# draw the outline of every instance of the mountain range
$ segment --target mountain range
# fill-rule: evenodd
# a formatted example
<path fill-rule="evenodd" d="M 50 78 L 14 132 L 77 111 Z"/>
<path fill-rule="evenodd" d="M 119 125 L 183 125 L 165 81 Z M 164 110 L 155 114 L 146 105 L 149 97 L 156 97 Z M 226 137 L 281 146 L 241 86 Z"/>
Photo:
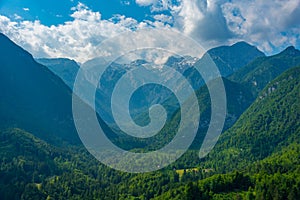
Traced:
<path fill-rule="evenodd" d="M 199 72 L 195 68 L 195 64 L 200 66 L 205 64 L 206 57 L 210 56 L 220 71 L 220 73 L 223 77 L 227 77 L 243 66 L 249 63 L 256 58 L 266 56 L 255 47 L 244 42 L 240 42 L 230 46 L 222 46 L 210 50 L 200 59 L 187 56 L 183 57 L 170 57 L 164 65 L 172 68 L 184 75 L 195 90 L 198 90 L 205 84 Z M 111 105 L 111 97 L 114 86 L 123 75 L 133 69 L 143 65 L 153 65 L 145 60 L 138 60 L 127 64 L 112 63 L 104 73 L 98 85 L 92 86 L 91 82 L 95 82 L 94 79 L 98 79 L 98 77 L 92 77 L 95 75 L 86 73 L 87 84 L 90 84 L 92 89 L 96 87 L 96 110 L 103 120 L 111 126 L 116 128 L 115 122 L 110 109 Z M 131 100 L 131 108 L 132 116 L 137 123 L 144 124 L 149 123 L 148 110 L 149 106 L 156 104 L 162 104 L 167 110 L 169 120 L 179 108 L 178 100 L 168 91 L 157 85 L 148 85 L 143 87 L 134 94 Z M 36 61 L 46 66 L 57 75 L 72 89 L 79 67 L 74 61 L 66 59 L 36 59 Z M 102 65 L 102 59 L 94 59 L 83 64 L 82 63 L 83 69 Z M 172 74 L 169 74 L 166 83 L 173 80 Z M 130 85 L 137 85 L 132 79 Z M 91 105 L 95 102 L 86 102 Z M 170 82 L 171 85 L 178 84 Z"/>
<path fill-rule="evenodd" d="M 171 166 L 156 172 L 141 174 L 128 174 L 108 168 L 91 156 L 82 146 L 77 134 L 72 113 L 72 88 L 79 66 L 75 61 L 64 59 L 35 59 L 26 51 L 15 44 L 4 35 L 0 33 L 0 141 L 1 145 L 0 176 L 0 199 L 234 199 L 298 199 L 300 195 L 300 139 L 300 101 L 300 51 L 291 46 L 280 53 L 272 56 L 266 56 L 256 48 L 244 42 L 240 42 L 231 46 L 224 46 L 211 49 L 199 60 L 189 57 L 170 57 L 166 64 L 172 67 L 184 75 L 194 87 L 200 107 L 201 117 L 198 133 L 192 146 L 183 156 Z M 216 146 L 208 156 L 200 160 L 197 156 L 204 135 L 210 121 L 211 109 L 209 93 L 201 78 L 193 68 L 196 63 L 200 63 L 209 54 L 214 61 L 222 74 L 227 96 L 227 115 L 224 130 Z M 109 132 L 108 136 L 117 144 L 124 148 L 139 151 L 154 150 L 160 148 L 172 139 L 181 115 L 173 99 L 165 91 L 164 98 L 142 96 L 149 105 L 154 102 L 168 105 L 172 114 L 161 133 L 152 138 L 138 140 Z M 110 121 L 109 104 L 110 90 L 124 73 L 131 67 L 136 67 L 147 62 L 140 60 L 124 65 L 113 63 L 100 82 L 101 87 L 97 87 L 96 105 L 98 101 L 99 122 Z M 147 113 L 140 112 L 141 106 L 137 106 L 137 121 L 147 124 Z M 136 96 L 136 103 L 143 94 L 147 94 L 155 88 L 149 87 Z M 107 115 L 105 119 L 100 118 Z"/>

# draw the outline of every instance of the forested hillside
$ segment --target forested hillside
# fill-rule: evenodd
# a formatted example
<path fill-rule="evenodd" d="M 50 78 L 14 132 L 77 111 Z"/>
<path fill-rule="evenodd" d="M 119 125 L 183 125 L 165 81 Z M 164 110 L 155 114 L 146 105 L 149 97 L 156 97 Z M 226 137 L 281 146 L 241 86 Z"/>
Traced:
<path fill-rule="evenodd" d="M 296 67 L 286 72 L 266 86 L 255 101 L 250 107 L 230 129 L 222 135 L 217 145 L 211 153 L 208 160 L 213 160 L 213 167 L 225 171 L 232 170 L 238 168 L 243 168 L 254 161 L 261 160 L 275 152 L 279 151 L 293 142 L 298 143 L 300 142 L 300 123 L 299 119 L 300 115 L 300 67 Z"/>
<path fill-rule="evenodd" d="M 1 118 L 0 128 L 7 128 L 16 127 L 25 129 L 45 140 L 56 144 L 64 142 L 71 143 L 80 143 L 74 124 L 72 114 L 72 92 L 64 83 L 61 79 L 54 74 L 46 67 L 37 63 L 29 53 L 15 44 L 8 38 L 4 35 L 0 33 L 0 41 L 1 45 L 0 50 L 0 120 Z"/>

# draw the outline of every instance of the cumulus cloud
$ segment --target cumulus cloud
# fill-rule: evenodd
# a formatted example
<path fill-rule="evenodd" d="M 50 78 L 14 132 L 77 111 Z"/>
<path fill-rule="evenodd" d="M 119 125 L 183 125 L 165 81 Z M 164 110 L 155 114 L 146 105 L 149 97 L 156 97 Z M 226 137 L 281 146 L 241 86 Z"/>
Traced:
<path fill-rule="evenodd" d="M 91 11 L 88 7 L 81 3 L 79 3 L 76 8 L 72 8 L 74 14 L 71 14 L 72 20 L 56 26 L 46 26 L 40 23 L 40 21 L 15 21 L 5 16 L 0 16 L 0 31 L 7 35 L 15 42 L 33 54 L 34 57 L 65 57 L 74 59 L 80 63 L 95 57 L 97 46 L 102 41 L 107 38 L 112 37 L 124 31 L 130 31 L 140 26 L 142 26 L 134 19 L 119 15 L 114 18 L 118 20 L 101 20 L 101 13 Z"/>
<path fill-rule="evenodd" d="M 79 2 L 79 4 L 75 7 L 71 8 L 71 10 L 75 11 L 72 15 L 71 13 L 71 17 L 75 18 L 74 19 L 87 21 L 92 22 L 99 22 L 101 19 L 101 14 L 98 12 L 94 12 L 90 10 L 89 9 L 87 6 Z"/>
<path fill-rule="evenodd" d="M 151 6 L 152 12 L 156 12 L 160 11 L 169 10 L 172 15 L 169 19 L 172 19 L 172 23 L 175 28 L 199 41 L 203 44 L 205 43 L 208 47 L 214 44 L 223 42 L 233 37 L 233 33 L 229 29 L 227 25 L 226 20 L 222 12 L 221 6 L 224 1 L 220 0 L 179 0 L 175 1 L 167 0 L 149 0 L 147 4 L 142 4 L 145 5 Z M 155 18 L 158 22 L 162 16 L 156 14 Z M 143 5 L 137 0 L 135 1 L 140 5 Z"/>
<path fill-rule="evenodd" d="M 226 20 L 222 13 L 221 8 L 221 1 L 210 0 L 206 1 L 200 0 L 182 0 L 180 6 L 173 8 L 173 13 L 177 27 L 187 34 L 196 39 L 203 42 L 216 41 L 220 41 L 222 42 L 232 37 L 232 32 L 227 28 Z"/>
<path fill-rule="evenodd" d="M 163 14 L 156 14 L 158 15 L 154 15 L 153 18 L 157 21 L 169 24 L 173 24 L 173 20 L 172 16 L 167 15 Z"/>
<path fill-rule="evenodd" d="M 22 20 L 23 18 L 17 14 L 14 14 L 14 19 L 17 20 Z"/>
<path fill-rule="evenodd" d="M 297 40 L 299 43 L 300 26 L 299 22 L 300 16 L 300 1 L 296 0 L 280 1 L 282 0 L 268 1 L 264 1 L 254 0 L 249 2 L 235 0 L 237 1 L 228 2 L 222 5 L 222 10 L 226 19 L 229 29 L 234 33 L 236 38 L 240 38 L 259 45 L 261 49 L 267 52 L 272 52 L 275 47 L 283 47 L 289 45 L 297 45 Z"/>
<path fill-rule="evenodd" d="M 240 40 L 244 40 L 258 46 L 261 49 L 268 53 L 274 53 L 274 50 L 281 50 L 289 45 L 300 45 L 300 25 L 299 21 L 300 17 L 300 0 L 289 0 L 285 1 L 279 0 L 272 1 L 250 0 L 246 1 L 232 0 L 179 0 L 175 1 L 165 0 L 148 0 L 146 5 L 151 6 L 151 10 L 154 12 L 167 9 L 171 11 L 175 28 L 194 38 L 209 48 L 213 46 L 236 42 Z M 136 0 L 138 4 L 142 5 L 140 1 Z"/>
<path fill-rule="evenodd" d="M 252 44 L 256 45 L 267 53 L 274 53 L 274 50 L 281 50 L 289 45 L 300 46 L 300 0 L 276 0 L 272 1 L 250 0 L 246 1 L 230 0 L 134 0 L 139 6 L 150 6 L 153 13 L 152 20 L 146 20 L 139 22 L 134 19 L 121 15 L 116 15 L 107 20 L 102 19 L 100 12 L 93 11 L 84 4 L 80 3 L 76 6 L 72 8 L 71 20 L 59 25 L 45 26 L 39 21 L 25 21 L 19 15 L 15 15 L 9 18 L 0 14 L 0 31 L 7 35 L 15 42 L 30 52 L 36 57 L 65 57 L 77 60 L 79 62 L 83 62 L 97 56 L 97 47 L 102 41 L 127 31 L 132 32 L 147 27 L 175 29 L 191 37 L 199 42 L 207 49 L 215 46 L 233 43 L 240 40 L 244 40 Z"/>
<path fill-rule="evenodd" d="M 104 40 L 118 35 L 121 33 L 132 34 L 137 30 L 145 28 L 157 28 L 172 29 L 172 27 L 168 24 L 172 22 L 172 18 L 173 17 L 161 14 L 152 16 L 156 20 L 152 21 L 146 20 L 142 22 L 137 22 L 135 19 L 126 17 L 123 15 L 114 15 L 111 19 L 105 20 L 101 18 L 101 13 L 90 10 L 86 5 L 80 3 L 75 7 L 70 8 L 73 12 L 70 16 L 74 19 L 63 24 L 48 26 L 43 25 L 40 21 L 26 21 L 18 20 L 14 21 L 6 16 L 0 16 L 0 31 L 10 37 L 13 41 L 27 50 L 36 58 L 45 57 L 64 57 L 72 59 L 82 63 L 96 57 L 102 56 L 107 57 L 107 52 L 102 52 L 99 46 Z M 118 46 L 110 46 L 116 51 L 123 49 L 127 49 L 126 45 L 131 46 L 135 43 L 141 43 L 148 42 L 147 45 L 151 47 L 150 43 L 160 45 L 157 43 L 166 42 L 160 38 L 151 34 L 148 37 L 144 36 L 133 42 L 126 42 L 126 38 L 118 43 Z M 170 46 L 166 49 L 171 49 L 174 47 Z M 167 47 L 167 43 L 162 46 Z"/>
<path fill-rule="evenodd" d="M 157 2 L 159 0 L 136 0 L 136 3 L 141 6 L 148 6 L 153 4 Z"/>
<path fill-rule="evenodd" d="M 172 7 L 174 2 L 176 1 L 172 0 L 135 0 L 136 4 L 140 5 L 141 6 L 151 6 L 151 11 L 154 12 L 164 11 L 170 9 L 170 7 Z"/>

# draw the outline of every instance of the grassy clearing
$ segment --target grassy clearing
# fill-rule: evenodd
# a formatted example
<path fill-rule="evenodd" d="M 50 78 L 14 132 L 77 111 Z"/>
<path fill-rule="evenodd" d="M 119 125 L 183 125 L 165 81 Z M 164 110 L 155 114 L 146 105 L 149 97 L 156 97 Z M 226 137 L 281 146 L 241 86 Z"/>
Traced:
<path fill-rule="evenodd" d="M 180 178 L 181 178 L 184 173 L 184 170 L 187 172 L 185 173 L 190 173 L 194 171 L 197 172 L 198 172 L 198 169 L 196 168 L 190 168 L 190 169 L 180 169 L 176 170 L 176 173 L 178 173 Z"/>

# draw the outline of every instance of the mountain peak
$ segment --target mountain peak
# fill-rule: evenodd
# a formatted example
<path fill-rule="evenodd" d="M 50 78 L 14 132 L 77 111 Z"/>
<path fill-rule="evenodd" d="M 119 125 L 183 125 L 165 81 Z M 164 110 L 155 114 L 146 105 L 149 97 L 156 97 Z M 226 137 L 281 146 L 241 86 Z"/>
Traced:
<path fill-rule="evenodd" d="M 290 46 L 285 49 L 286 50 L 296 50 L 294 46 Z"/>
<path fill-rule="evenodd" d="M 291 46 L 287 47 L 284 51 L 283 49 L 282 53 L 288 53 L 294 55 L 299 55 L 300 53 L 300 51 L 293 46 Z"/>
<path fill-rule="evenodd" d="M 222 76 L 226 77 L 252 61 L 257 58 L 265 56 L 265 54 L 257 49 L 256 47 L 249 44 L 243 41 L 239 41 L 241 42 L 236 43 L 231 46 L 222 46 L 214 48 L 209 50 L 208 53 L 216 64 L 221 72 Z"/>
<path fill-rule="evenodd" d="M 300 56 L 300 51 L 293 46 L 290 46 L 288 47 L 280 53 L 279 54 L 279 55 L 290 56 Z"/>
<path fill-rule="evenodd" d="M 250 44 L 244 41 L 240 41 L 230 46 L 230 48 L 235 49 L 237 49 L 239 51 L 255 51 L 260 52 L 261 55 L 262 56 L 264 56 L 263 52 L 261 52 L 257 49 L 257 47 Z"/>
<path fill-rule="evenodd" d="M 253 47 L 255 46 L 251 45 L 248 43 L 244 41 L 240 41 L 230 46 L 234 47 L 232 46 L 244 47 L 242 46 L 247 47 Z"/>

